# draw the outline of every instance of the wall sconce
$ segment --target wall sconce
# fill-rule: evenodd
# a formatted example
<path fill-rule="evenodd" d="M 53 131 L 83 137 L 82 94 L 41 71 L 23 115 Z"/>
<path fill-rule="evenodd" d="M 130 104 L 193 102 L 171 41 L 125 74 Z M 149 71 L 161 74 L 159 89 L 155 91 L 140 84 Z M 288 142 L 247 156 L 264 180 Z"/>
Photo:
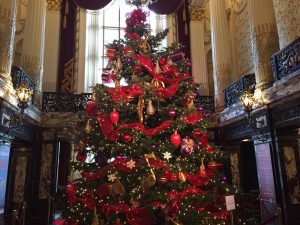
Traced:
<path fill-rule="evenodd" d="M 28 83 L 24 82 L 22 82 L 22 83 L 19 87 L 15 89 L 15 96 L 18 102 L 18 106 L 21 110 L 21 114 L 23 114 L 25 109 L 28 107 L 28 103 L 31 99 L 33 94 L 32 90 L 29 88 Z"/>
<path fill-rule="evenodd" d="M 241 98 L 241 101 L 243 105 L 244 109 L 244 110 L 246 113 L 247 118 L 249 127 L 253 129 L 258 131 L 261 136 L 263 135 L 259 129 L 260 128 L 261 128 L 267 125 L 266 118 L 267 117 L 263 116 L 258 118 L 254 118 L 251 113 L 253 110 L 255 105 L 259 105 L 260 104 L 256 101 L 256 97 L 253 94 L 248 91 L 245 91 Z M 261 98 L 260 95 L 259 98 Z"/>
<path fill-rule="evenodd" d="M 242 103 L 247 114 L 247 116 L 250 115 L 251 111 L 253 110 L 253 106 L 255 102 L 255 100 L 254 95 L 247 91 L 245 91 L 241 98 Z"/>
<path fill-rule="evenodd" d="M 33 93 L 29 86 L 27 82 L 22 82 L 20 86 L 15 89 L 15 97 L 18 103 L 17 106 L 19 107 L 20 111 L 20 112 L 17 111 L 8 116 L 8 115 L 3 114 L 3 118 L 2 125 L 6 127 L 5 134 L 8 138 L 5 139 L 9 139 L 10 134 L 11 130 L 18 128 L 22 126 L 25 114 L 24 113 L 25 109 L 30 105 L 28 105 L 31 100 Z M 2 140 L 2 142 L 7 142 L 4 140 Z"/>

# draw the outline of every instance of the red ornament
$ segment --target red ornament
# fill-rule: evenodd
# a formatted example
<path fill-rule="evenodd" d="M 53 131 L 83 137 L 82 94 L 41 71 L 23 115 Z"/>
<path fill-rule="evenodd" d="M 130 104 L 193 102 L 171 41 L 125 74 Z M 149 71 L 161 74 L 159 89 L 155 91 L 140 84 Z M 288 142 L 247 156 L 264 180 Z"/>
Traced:
<path fill-rule="evenodd" d="M 203 131 L 197 130 L 193 130 L 192 133 L 193 138 L 198 139 L 202 138 L 200 137 L 205 133 Z"/>
<path fill-rule="evenodd" d="M 167 64 L 167 58 L 165 57 L 161 57 L 163 58 L 159 59 L 159 62 L 160 66 L 163 66 Z"/>
<path fill-rule="evenodd" d="M 170 139 L 172 144 L 176 146 L 178 146 L 179 145 L 181 141 L 181 137 L 177 132 L 176 130 L 174 133 L 174 134 L 171 135 Z"/>
<path fill-rule="evenodd" d="M 132 139 L 132 136 L 128 134 L 124 134 L 123 136 L 123 140 L 125 143 L 129 143 Z"/>
<path fill-rule="evenodd" d="M 114 109 L 113 112 L 110 113 L 110 119 L 113 124 L 117 124 L 119 120 L 119 116 L 120 117 L 118 112 Z"/>
<path fill-rule="evenodd" d="M 143 72 L 142 71 L 142 66 L 140 65 L 136 65 L 134 68 L 134 72 L 137 73 Z"/>
<path fill-rule="evenodd" d="M 172 108 L 169 112 L 169 116 L 172 117 L 176 116 L 176 111 L 173 109 Z"/>
<path fill-rule="evenodd" d="M 77 161 L 84 162 L 85 161 L 87 157 L 86 152 L 78 152 L 76 158 Z"/>

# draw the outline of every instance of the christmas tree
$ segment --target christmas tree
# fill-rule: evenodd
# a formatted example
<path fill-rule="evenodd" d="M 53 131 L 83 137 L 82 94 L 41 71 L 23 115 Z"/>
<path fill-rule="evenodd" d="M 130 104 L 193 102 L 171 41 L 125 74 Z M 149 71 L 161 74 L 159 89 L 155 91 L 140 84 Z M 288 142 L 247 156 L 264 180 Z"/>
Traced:
<path fill-rule="evenodd" d="M 103 79 L 114 81 L 114 88 L 98 83 L 93 88 L 93 93 L 91 101 L 87 102 L 84 115 L 78 122 L 77 126 L 78 134 L 78 141 L 75 146 L 76 161 L 71 163 L 73 171 L 78 171 L 80 176 L 67 185 L 67 191 L 68 207 L 65 211 L 66 224 L 73 225 L 98 224 L 117 225 L 124 224 L 137 225 L 182 224 L 186 225 L 197 224 L 228 224 L 228 215 L 225 205 L 225 196 L 233 193 L 232 189 L 225 183 L 225 179 L 221 172 L 221 165 L 222 153 L 212 146 L 208 141 L 207 132 L 209 121 L 200 108 L 194 105 L 196 85 L 191 74 L 191 61 L 184 56 L 182 45 L 174 44 L 162 50 L 158 50 L 160 43 L 167 36 L 168 30 L 163 31 L 155 35 L 150 35 L 150 27 L 147 23 L 147 14 L 141 7 L 149 1 L 145 0 L 127 0 L 126 2 L 137 7 L 126 17 L 125 38 L 107 45 L 107 56 L 109 60 L 106 70 L 103 74 Z M 126 86 L 119 85 L 122 78 L 126 81 Z"/>

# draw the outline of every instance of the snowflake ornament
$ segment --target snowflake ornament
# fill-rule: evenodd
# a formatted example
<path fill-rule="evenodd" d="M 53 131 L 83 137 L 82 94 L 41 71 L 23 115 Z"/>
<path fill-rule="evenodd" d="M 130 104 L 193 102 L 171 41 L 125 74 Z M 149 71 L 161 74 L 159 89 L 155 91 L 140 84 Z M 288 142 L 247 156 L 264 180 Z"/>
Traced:
<path fill-rule="evenodd" d="M 171 159 L 172 158 L 172 154 L 170 152 L 167 152 L 163 153 L 163 158 L 167 160 Z"/>
<path fill-rule="evenodd" d="M 108 176 L 108 180 L 112 182 L 114 182 L 117 178 L 116 173 L 112 174 L 109 174 Z"/>
<path fill-rule="evenodd" d="M 127 162 L 126 166 L 132 170 L 136 165 L 135 166 L 135 161 L 131 159 L 131 160 Z"/>

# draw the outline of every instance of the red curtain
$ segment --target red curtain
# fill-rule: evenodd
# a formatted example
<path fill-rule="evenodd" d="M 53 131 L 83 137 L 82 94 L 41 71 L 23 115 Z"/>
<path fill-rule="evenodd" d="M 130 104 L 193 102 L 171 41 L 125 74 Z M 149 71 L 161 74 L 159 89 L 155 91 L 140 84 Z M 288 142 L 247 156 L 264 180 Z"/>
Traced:
<path fill-rule="evenodd" d="M 103 8 L 107 5 L 112 1 L 114 0 L 73 0 L 79 7 L 90 10 L 98 10 Z"/>

